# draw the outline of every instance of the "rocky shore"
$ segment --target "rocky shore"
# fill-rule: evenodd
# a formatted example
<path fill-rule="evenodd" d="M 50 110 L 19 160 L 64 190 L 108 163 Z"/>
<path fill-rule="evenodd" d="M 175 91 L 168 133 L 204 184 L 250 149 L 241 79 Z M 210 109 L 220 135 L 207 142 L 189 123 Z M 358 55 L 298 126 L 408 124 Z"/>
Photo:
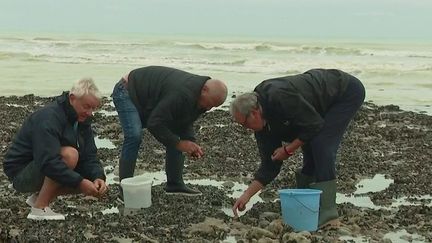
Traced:
<path fill-rule="evenodd" d="M 29 209 L 25 202 L 27 195 L 18 193 L 9 188 L 9 181 L 0 168 L 0 242 L 198 242 L 354 242 L 359 239 L 371 242 L 389 242 L 393 241 L 385 235 L 392 232 L 407 232 L 395 242 L 432 242 L 431 180 L 432 176 L 432 117 L 424 114 L 402 111 L 396 106 L 378 106 L 366 102 L 348 129 L 338 156 L 338 192 L 345 195 L 353 195 L 360 180 L 379 174 L 393 180 L 384 190 L 365 193 L 379 209 L 358 206 L 348 202 L 338 204 L 342 227 L 338 229 L 325 229 L 314 232 L 296 232 L 282 223 L 278 189 L 294 187 L 294 172 L 301 164 L 300 152 L 285 162 L 278 178 L 261 192 L 262 202 L 258 202 L 238 220 L 228 216 L 221 208 L 230 208 L 236 199 L 230 197 L 234 183 L 249 183 L 259 163 L 259 156 L 252 133 L 233 123 L 227 111 L 217 110 L 206 114 L 195 123 L 198 141 L 205 151 L 205 156 L 198 160 L 187 160 L 184 177 L 188 179 L 208 179 L 224 182 L 223 187 L 194 185 L 204 193 L 198 197 L 186 197 L 165 195 L 162 185 L 152 186 L 152 207 L 128 215 L 116 199 L 118 187 L 113 183 L 106 197 L 98 200 L 77 195 L 59 198 L 52 206 L 54 210 L 67 214 L 66 220 L 61 222 L 31 221 L 26 219 Z M 31 95 L 19 97 L 0 97 L 0 146 L 2 159 L 14 135 L 28 114 L 51 99 Z M 99 148 L 99 157 L 106 168 L 113 168 L 106 173 L 116 173 L 122 135 L 117 116 L 110 113 L 114 110 L 108 99 L 104 99 L 103 112 L 96 113 L 94 119 L 94 130 L 98 137 L 111 140 L 116 148 Z M 164 148 L 146 131 L 137 166 L 138 173 L 145 171 L 151 172 L 164 171 Z M 411 204 L 392 206 L 394 202 L 405 197 Z M 107 209 L 115 209 L 113 213 L 102 213 Z"/>

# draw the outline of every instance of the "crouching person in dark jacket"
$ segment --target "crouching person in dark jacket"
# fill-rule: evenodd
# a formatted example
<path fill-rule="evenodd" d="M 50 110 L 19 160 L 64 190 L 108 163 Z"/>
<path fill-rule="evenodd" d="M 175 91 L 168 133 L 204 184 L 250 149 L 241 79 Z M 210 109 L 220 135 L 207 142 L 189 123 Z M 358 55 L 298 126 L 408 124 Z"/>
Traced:
<path fill-rule="evenodd" d="M 5 156 L 4 163 L 4 171 L 17 191 L 24 193 L 33 192 L 26 202 L 32 209 L 26 218 L 37 220 L 65 220 L 64 215 L 52 211 L 48 205 L 59 195 L 81 192 L 86 195 L 98 197 L 106 193 L 105 175 L 102 167 L 96 156 L 97 151 L 92 131 L 90 119 L 94 110 L 100 105 L 100 94 L 92 79 L 82 79 L 75 83 L 70 92 L 65 92 L 59 96 L 51 103 L 31 114 L 25 121 L 15 137 Z"/>
<path fill-rule="evenodd" d="M 313 69 L 302 74 L 265 80 L 255 88 L 254 92 L 244 94 L 237 97 L 231 105 L 231 112 L 236 122 L 247 128 L 254 130 L 261 158 L 261 165 L 255 175 L 255 179 L 244 193 L 236 202 L 233 207 L 233 211 L 236 216 L 238 210 L 243 210 L 249 199 L 278 175 L 283 161 L 292 155 L 301 147 L 303 154 L 303 167 L 297 171 L 296 178 L 297 188 L 310 188 L 322 190 L 320 203 L 319 222 L 320 227 L 330 224 L 338 224 L 338 214 L 336 206 L 336 172 L 335 167 L 336 155 L 347 126 L 360 107 L 365 97 L 365 91 L 361 82 L 356 78 L 340 70 Z"/>

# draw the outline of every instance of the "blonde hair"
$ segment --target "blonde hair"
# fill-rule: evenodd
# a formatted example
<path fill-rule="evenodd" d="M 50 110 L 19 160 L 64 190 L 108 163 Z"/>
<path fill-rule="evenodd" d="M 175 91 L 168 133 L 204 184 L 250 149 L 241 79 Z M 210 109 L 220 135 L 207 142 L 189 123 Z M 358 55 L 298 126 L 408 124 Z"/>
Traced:
<path fill-rule="evenodd" d="M 89 94 L 94 96 L 98 99 L 101 99 L 101 95 L 99 91 L 92 78 L 82 78 L 74 83 L 74 84 L 70 90 L 70 94 L 72 94 L 78 97 L 81 97 Z"/>

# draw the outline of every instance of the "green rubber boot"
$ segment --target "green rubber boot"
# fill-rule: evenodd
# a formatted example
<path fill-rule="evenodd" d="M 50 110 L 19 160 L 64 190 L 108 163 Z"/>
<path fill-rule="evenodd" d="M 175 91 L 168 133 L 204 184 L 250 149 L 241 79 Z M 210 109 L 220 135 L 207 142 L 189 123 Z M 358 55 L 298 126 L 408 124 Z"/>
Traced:
<path fill-rule="evenodd" d="M 309 176 L 302 173 L 301 174 L 301 169 L 297 169 L 295 174 L 296 184 L 296 188 L 301 189 L 303 189 L 310 188 L 310 184 L 314 182 L 314 178 L 313 176 Z"/>
<path fill-rule="evenodd" d="M 312 183 L 310 186 L 311 189 L 317 189 L 322 191 L 320 198 L 320 202 L 319 221 L 318 225 L 321 228 L 328 226 L 328 225 L 337 226 L 339 225 L 338 214 L 336 202 L 336 180 L 327 181 L 316 183 Z"/>

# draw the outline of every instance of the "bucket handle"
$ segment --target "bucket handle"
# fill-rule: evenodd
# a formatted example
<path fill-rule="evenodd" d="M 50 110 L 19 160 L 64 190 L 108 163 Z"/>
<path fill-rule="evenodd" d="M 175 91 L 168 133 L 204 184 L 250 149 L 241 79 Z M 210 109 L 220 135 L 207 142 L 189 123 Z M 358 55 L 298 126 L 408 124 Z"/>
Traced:
<path fill-rule="evenodd" d="M 312 209 L 296 198 L 295 196 L 291 195 L 290 196 L 292 197 L 300 204 L 304 207 L 308 209 L 310 211 L 314 213 L 319 213 L 319 208 L 318 211 Z"/>

